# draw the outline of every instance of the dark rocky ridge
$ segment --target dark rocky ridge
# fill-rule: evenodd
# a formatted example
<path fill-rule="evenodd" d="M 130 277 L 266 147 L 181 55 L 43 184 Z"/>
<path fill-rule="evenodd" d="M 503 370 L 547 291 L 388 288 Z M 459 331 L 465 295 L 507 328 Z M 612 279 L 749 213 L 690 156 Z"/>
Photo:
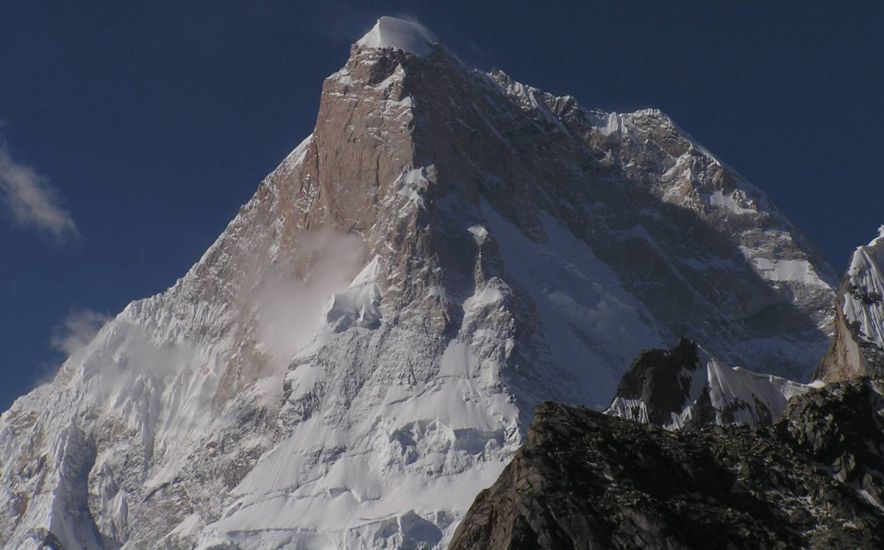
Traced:
<path fill-rule="evenodd" d="M 808 391 L 809 386 L 778 377 L 755 373 L 745 369 L 735 368 L 712 356 L 693 341 L 682 338 L 670 349 L 644 350 L 625 372 L 618 386 L 613 401 L 605 413 L 623 418 L 670 429 L 691 429 L 703 426 L 734 424 L 770 424 L 785 409 L 788 397 Z"/>
<path fill-rule="evenodd" d="M 690 378 L 685 376 L 683 372 L 696 368 L 699 359 L 697 345 L 689 340 L 682 338 L 671 350 L 656 349 L 643 352 L 624 374 L 618 386 L 616 395 L 628 399 L 640 400 L 647 404 L 648 419 L 651 424 L 662 426 L 668 422 L 671 414 L 684 408 L 690 388 Z"/>
<path fill-rule="evenodd" d="M 673 432 L 577 408 L 547 402 L 538 407 L 525 444 L 494 485 L 479 495 L 453 538 L 450 549 L 760 548 L 884 548 L 884 510 L 882 506 L 884 437 L 884 382 L 862 379 L 832 385 L 794 398 L 774 425 L 764 427 L 720 426 Z"/>

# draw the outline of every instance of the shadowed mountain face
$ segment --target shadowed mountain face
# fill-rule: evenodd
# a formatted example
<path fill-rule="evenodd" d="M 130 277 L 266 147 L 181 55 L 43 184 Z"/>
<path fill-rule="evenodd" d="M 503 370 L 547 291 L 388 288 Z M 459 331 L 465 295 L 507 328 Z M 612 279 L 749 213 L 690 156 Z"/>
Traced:
<path fill-rule="evenodd" d="M 607 406 L 622 373 L 639 351 L 686 335 L 722 361 L 799 378 L 807 378 L 825 349 L 831 326 L 832 275 L 813 248 L 761 192 L 698 145 L 657 109 L 621 115 L 584 109 L 573 98 L 548 95 L 497 72 L 487 74 L 464 67 L 424 28 L 385 19 L 353 47 L 346 65 L 324 81 L 315 130 L 264 181 L 198 263 L 167 292 L 131 304 L 65 364 L 54 381 L 22 397 L 0 419 L 0 544 L 29 548 L 52 539 L 67 548 L 159 545 L 188 548 L 238 547 L 375 548 L 445 545 L 478 489 L 491 484 L 522 443 L 534 405 L 549 398 L 599 408 Z"/>
<path fill-rule="evenodd" d="M 695 343 L 681 338 L 674 347 L 668 350 L 650 350 L 642 352 L 625 373 L 618 386 L 614 399 L 606 412 L 611 415 L 670 429 L 691 429 L 703 426 L 735 424 L 769 424 L 783 411 L 790 397 L 806 392 L 811 386 L 729 365 L 711 355 Z"/>
<path fill-rule="evenodd" d="M 879 381 L 861 380 L 833 385 L 794 398 L 774 426 L 753 429 L 733 426 L 670 432 L 582 409 L 546 403 L 538 407 L 525 444 L 494 485 L 480 493 L 453 537 L 451 550 L 481 549 L 748 548 L 880 548 L 884 542 L 884 385 Z"/>

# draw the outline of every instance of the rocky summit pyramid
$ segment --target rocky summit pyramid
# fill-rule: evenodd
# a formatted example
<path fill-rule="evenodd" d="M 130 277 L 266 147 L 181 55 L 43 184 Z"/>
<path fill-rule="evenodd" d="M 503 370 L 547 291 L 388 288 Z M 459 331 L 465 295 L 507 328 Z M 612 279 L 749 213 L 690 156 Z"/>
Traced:
<path fill-rule="evenodd" d="M 827 348 L 832 326 L 833 275 L 815 249 L 762 192 L 702 148 L 657 109 L 618 114 L 583 108 L 572 96 L 558 97 L 516 82 L 502 72 L 483 73 L 463 65 L 425 28 L 412 22 L 385 17 L 353 47 L 346 65 L 324 81 L 316 128 L 266 179 L 200 261 L 165 293 L 129 304 L 88 346 L 68 359 L 53 381 L 18 399 L 0 420 L 0 544 L 12 548 L 391 548 L 444 547 L 478 491 L 492 484 L 522 442 L 535 404 L 550 399 L 599 409 L 609 405 L 620 376 L 642 349 L 669 345 L 683 335 L 726 363 L 806 381 Z"/>

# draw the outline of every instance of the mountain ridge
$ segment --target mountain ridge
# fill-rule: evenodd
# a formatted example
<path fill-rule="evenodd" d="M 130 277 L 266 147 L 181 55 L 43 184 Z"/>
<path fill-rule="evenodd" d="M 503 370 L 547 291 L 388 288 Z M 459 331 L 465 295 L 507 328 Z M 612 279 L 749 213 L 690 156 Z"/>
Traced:
<path fill-rule="evenodd" d="M 505 548 L 775 548 L 875 548 L 882 544 L 884 473 L 881 409 L 884 405 L 882 380 L 858 379 L 813 389 L 792 399 L 772 427 L 720 426 L 673 432 L 578 408 L 547 402 L 539 407 L 526 442 L 495 484 L 481 492 L 453 537 L 450 549 Z"/>

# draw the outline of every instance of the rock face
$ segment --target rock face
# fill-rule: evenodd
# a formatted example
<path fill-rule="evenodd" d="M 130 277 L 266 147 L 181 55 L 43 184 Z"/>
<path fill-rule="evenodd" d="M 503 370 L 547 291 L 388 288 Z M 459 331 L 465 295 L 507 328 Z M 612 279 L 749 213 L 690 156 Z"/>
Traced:
<path fill-rule="evenodd" d="M 867 245 L 858 247 L 854 253 L 847 273 L 838 292 L 835 307 L 835 335 L 831 348 L 821 364 L 816 377 L 828 382 L 848 379 L 859 376 L 884 376 L 884 226 L 878 236 Z"/>
<path fill-rule="evenodd" d="M 782 412 L 790 398 L 808 390 L 809 386 L 771 375 L 766 375 L 731 366 L 713 357 L 695 343 L 682 338 L 671 350 L 651 350 L 643 352 L 624 374 L 607 414 L 669 429 L 689 429 L 701 426 L 735 424 L 769 424 Z"/>
<path fill-rule="evenodd" d="M 316 128 L 268 177 L 197 264 L 165 293 L 129 304 L 87 347 L 68 359 L 54 380 L 17 400 L 0 420 L 0 544 L 31 549 L 50 542 L 68 549 L 133 547 L 210 548 L 382 548 L 443 547 L 479 488 L 490 485 L 521 445 L 534 406 L 546 398 L 604 408 L 623 371 L 639 351 L 686 335 L 723 360 L 798 378 L 809 376 L 831 333 L 832 276 L 815 250 L 761 192 L 685 135 L 662 112 L 602 113 L 516 82 L 501 72 L 486 74 L 463 67 L 424 27 L 386 18 L 353 47 L 347 65 L 324 81 Z"/>
<path fill-rule="evenodd" d="M 884 487 L 884 383 L 862 380 L 810 391 L 793 399 L 780 419 L 773 426 L 754 428 L 735 426 L 671 432 L 582 409 L 547 403 L 538 407 L 525 444 L 494 485 L 480 493 L 453 537 L 451 550 L 481 549 L 734 548 L 880 548 L 884 543 L 884 509 L 881 492 Z"/>

